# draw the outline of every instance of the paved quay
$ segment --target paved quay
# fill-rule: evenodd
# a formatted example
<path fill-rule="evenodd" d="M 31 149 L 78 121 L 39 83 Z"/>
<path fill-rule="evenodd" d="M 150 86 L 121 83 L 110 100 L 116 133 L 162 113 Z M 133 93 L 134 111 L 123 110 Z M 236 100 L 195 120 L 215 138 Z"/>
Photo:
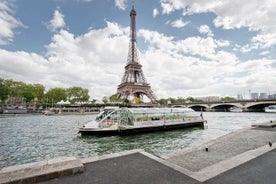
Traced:
<path fill-rule="evenodd" d="M 183 173 L 188 175 L 199 181 L 203 182 L 215 177 L 220 174 L 232 169 L 247 162 L 260 156 L 266 153 L 275 149 L 276 145 L 276 127 L 272 128 L 253 128 L 243 129 L 223 136 L 217 139 L 211 141 L 196 148 L 182 152 L 174 153 L 162 156 L 163 159 L 168 162 L 176 165 L 180 168 Z M 273 166 L 276 171 L 276 160 L 274 158 Z M 272 142 L 272 147 L 269 146 L 268 142 Z M 208 148 L 208 151 L 205 149 Z"/>
<path fill-rule="evenodd" d="M 56 184 L 60 183 L 65 184 L 73 184 L 77 183 L 88 184 L 92 183 L 99 184 L 140 184 L 144 183 L 155 184 L 163 184 L 167 183 L 178 184 L 183 184 L 183 181 L 188 184 L 196 184 L 200 183 L 200 182 L 170 167 L 163 164 L 161 159 L 147 153 L 142 150 L 132 150 L 130 151 L 124 152 L 117 155 L 109 155 L 90 160 L 89 159 L 84 161 L 85 171 L 84 173 L 56 179 L 43 182 L 45 184 Z"/>
<path fill-rule="evenodd" d="M 260 125 L 253 128 L 247 128 L 228 134 L 192 149 L 157 157 L 142 150 L 133 150 L 96 157 L 79 160 L 74 158 L 68 159 L 70 167 L 68 167 L 66 172 L 62 172 L 63 158 L 60 162 L 54 161 L 52 166 L 59 175 L 55 174 L 50 175 L 53 177 L 47 178 L 47 174 L 42 176 L 33 173 L 33 178 L 27 175 L 30 169 L 25 169 L 25 176 L 21 166 L 16 166 L 10 170 L 17 170 L 17 174 L 21 172 L 22 180 L 10 180 L 10 182 L 4 182 L 1 175 L 3 168 L 0 172 L 0 183 L 35 183 L 40 182 L 45 184 L 68 183 L 75 183 L 84 184 L 89 183 L 104 184 L 115 183 L 113 184 L 144 183 L 172 184 L 183 183 L 193 184 L 200 183 L 216 184 L 219 183 L 242 183 L 249 184 L 260 183 L 275 184 L 276 178 L 276 127 Z M 5 174 L 9 174 L 8 169 L 4 168 Z M 78 165 L 78 169 L 74 169 L 74 164 Z M 60 165 L 59 170 L 54 165 Z M 35 169 L 39 171 L 44 169 Z"/>

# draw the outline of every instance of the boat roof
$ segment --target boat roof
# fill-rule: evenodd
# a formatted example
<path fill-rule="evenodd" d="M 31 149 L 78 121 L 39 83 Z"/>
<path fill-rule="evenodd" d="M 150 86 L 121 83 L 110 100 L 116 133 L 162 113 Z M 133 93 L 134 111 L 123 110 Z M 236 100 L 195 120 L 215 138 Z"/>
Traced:
<path fill-rule="evenodd" d="M 179 113 L 194 112 L 194 110 L 190 108 L 128 108 L 129 111 L 134 114 L 155 114 L 159 113 L 157 114 L 163 113 L 161 114 L 166 113 Z"/>

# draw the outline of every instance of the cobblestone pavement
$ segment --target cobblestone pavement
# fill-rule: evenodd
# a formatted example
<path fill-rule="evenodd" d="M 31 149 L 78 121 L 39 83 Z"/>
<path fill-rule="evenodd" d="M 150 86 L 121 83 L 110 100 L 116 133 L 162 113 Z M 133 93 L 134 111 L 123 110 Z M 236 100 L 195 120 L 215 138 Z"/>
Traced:
<path fill-rule="evenodd" d="M 245 129 L 235 132 L 228 134 L 194 149 L 182 152 L 166 155 L 162 157 L 167 161 L 173 163 L 181 167 L 189 170 L 195 172 L 224 160 L 235 156 L 249 150 L 255 149 L 264 145 L 268 144 L 268 142 L 276 142 L 276 128 L 262 129 L 255 129 Z M 209 152 L 205 151 L 205 147 L 208 147 L 208 151 Z"/>

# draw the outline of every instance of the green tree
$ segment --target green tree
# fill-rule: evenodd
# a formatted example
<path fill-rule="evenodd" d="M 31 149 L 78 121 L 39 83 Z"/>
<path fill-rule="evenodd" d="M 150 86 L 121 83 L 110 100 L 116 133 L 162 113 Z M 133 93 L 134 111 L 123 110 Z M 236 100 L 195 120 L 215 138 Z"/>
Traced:
<path fill-rule="evenodd" d="M 194 99 L 194 102 L 203 103 L 205 101 L 198 99 Z"/>
<path fill-rule="evenodd" d="M 79 87 L 73 86 L 75 87 L 71 87 L 67 89 L 68 99 L 69 97 L 70 101 L 74 102 L 79 101 L 88 101 L 90 97 L 89 94 L 89 90 L 81 87 Z"/>
<path fill-rule="evenodd" d="M 48 101 L 56 103 L 62 100 L 66 101 L 67 99 L 67 90 L 63 88 L 61 88 L 55 87 L 57 88 L 52 88 L 48 90 L 48 91 L 45 95 L 48 100 Z"/>
<path fill-rule="evenodd" d="M 41 102 L 44 98 L 45 87 L 43 85 L 39 84 L 34 84 L 33 87 L 33 92 L 38 101 Z"/>
<path fill-rule="evenodd" d="M 21 82 L 17 81 L 9 80 L 5 80 L 5 84 L 9 87 L 10 92 L 10 96 L 13 97 L 17 97 L 22 96 L 22 90 L 25 85 L 26 85 L 25 83 L 20 81 Z"/>
<path fill-rule="evenodd" d="M 34 101 L 35 96 L 34 89 L 33 85 L 29 84 L 29 85 L 24 84 L 26 85 L 23 85 L 21 91 L 21 95 L 26 103 L 28 103 L 32 101 L 33 99 Z"/>
<path fill-rule="evenodd" d="M 169 101 L 173 104 L 176 103 L 176 99 L 174 98 L 170 98 L 172 97 L 168 98 L 168 103 Z"/>
<path fill-rule="evenodd" d="M 162 105 L 166 105 L 168 100 L 163 98 L 159 100 L 159 103 Z"/>
<path fill-rule="evenodd" d="M 221 97 L 221 101 L 232 101 L 236 100 L 236 99 L 232 97 L 227 96 L 222 98 Z"/>
<path fill-rule="evenodd" d="M 195 102 L 195 99 L 192 97 L 187 97 L 186 100 L 191 102 Z"/>
<path fill-rule="evenodd" d="M 109 99 L 110 102 L 120 102 L 121 100 L 118 96 L 117 94 L 114 94 L 110 96 Z"/>
<path fill-rule="evenodd" d="M 177 103 L 185 103 L 186 100 L 184 98 L 180 97 L 179 96 L 176 100 Z"/>
<path fill-rule="evenodd" d="M 10 93 L 10 91 L 9 87 L 5 84 L 3 79 L 0 78 L 0 98 L 1 102 L 5 102 L 8 98 Z"/>

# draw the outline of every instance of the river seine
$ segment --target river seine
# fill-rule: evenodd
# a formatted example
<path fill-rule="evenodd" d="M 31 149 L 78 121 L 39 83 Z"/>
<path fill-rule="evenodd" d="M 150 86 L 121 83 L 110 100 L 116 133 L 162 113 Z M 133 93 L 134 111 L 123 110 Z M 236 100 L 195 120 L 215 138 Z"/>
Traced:
<path fill-rule="evenodd" d="M 143 149 L 148 152 L 157 155 L 161 155 L 193 147 L 239 129 L 250 127 L 252 123 L 262 122 L 272 120 L 276 120 L 276 113 L 242 113 L 220 112 L 203 112 L 204 117 L 208 122 L 206 128 L 195 128 L 183 129 L 172 131 L 151 133 L 128 136 L 111 136 L 107 137 L 85 136 L 78 134 L 77 128 L 90 120 L 95 118 L 95 115 L 78 115 L 56 116 L 30 115 L 0 115 L 0 168 L 8 166 L 15 165 L 51 159 L 56 157 L 73 156 L 79 158 L 85 158 L 134 149 Z"/>

